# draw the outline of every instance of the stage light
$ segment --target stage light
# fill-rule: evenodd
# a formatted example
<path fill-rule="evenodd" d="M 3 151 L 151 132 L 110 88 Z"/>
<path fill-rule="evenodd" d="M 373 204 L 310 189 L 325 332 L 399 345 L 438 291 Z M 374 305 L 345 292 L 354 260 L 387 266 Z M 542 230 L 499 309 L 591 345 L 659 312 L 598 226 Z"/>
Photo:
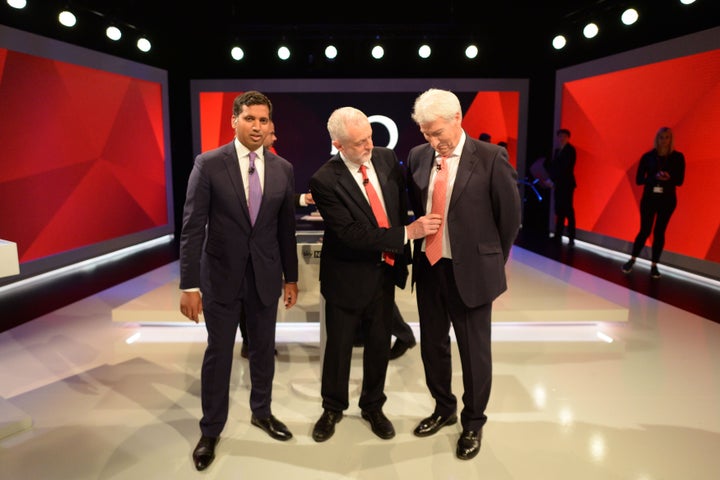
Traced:
<path fill-rule="evenodd" d="M 63 10 L 58 16 L 59 23 L 67 27 L 72 27 L 76 25 L 77 20 L 75 15 L 71 12 L 67 10 Z"/>
<path fill-rule="evenodd" d="M 238 46 L 236 46 L 231 49 L 231 56 L 234 60 L 238 61 L 244 58 L 244 52 L 242 48 Z"/>
<path fill-rule="evenodd" d="M 376 45 L 372 48 L 371 53 L 372 57 L 378 60 L 382 58 L 384 55 L 384 51 L 383 47 L 379 45 Z"/>
<path fill-rule="evenodd" d="M 27 5 L 27 1 L 25 0 L 7 0 L 7 4 L 11 7 L 17 9 L 22 9 L 26 7 Z"/>
<path fill-rule="evenodd" d="M 475 44 L 471 44 L 467 46 L 465 50 L 465 54 L 468 59 L 473 59 L 477 57 L 479 52 L 478 48 Z"/>
<path fill-rule="evenodd" d="M 431 55 L 431 48 L 428 44 L 424 44 L 420 46 L 418 50 L 418 54 L 421 58 L 426 59 Z"/>
<path fill-rule="evenodd" d="M 286 60 L 289 59 L 291 53 L 290 52 L 289 48 L 283 45 L 284 46 L 279 47 L 277 51 L 278 58 L 282 60 Z"/>
<path fill-rule="evenodd" d="M 149 52 L 152 47 L 150 42 L 147 38 L 143 37 L 140 37 L 137 41 L 137 48 L 141 51 L 145 53 Z"/>
<path fill-rule="evenodd" d="M 696 1 L 694 0 L 680 0 L 683 5 L 689 5 L 694 3 Z"/>
<path fill-rule="evenodd" d="M 591 22 L 586 25 L 583 30 L 583 34 L 586 38 L 590 39 L 595 37 L 598 34 L 599 30 L 597 24 Z"/>
<path fill-rule="evenodd" d="M 332 60 L 336 58 L 338 53 L 337 48 L 333 45 L 328 45 L 325 49 L 324 53 L 327 59 Z"/>
<path fill-rule="evenodd" d="M 567 43 L 566 38 L 562 35 L 558 35 L 552 39 L 552 46 L 557 50 L 559 50 L 565 47 Z"/>
<path fill-rule="evenodd" d="M 629 8 L 622 13 L 621 18 L 622 23 L 626 25 L 632 25 L 638 20 L 639 16 L 638 11 L 632 8 Z"/>
<path fill-rule="evenodd" d="M 112 25 L 106 28 L 106 36 L 110 39 L 114 41 L 118 41 L 122 36 L 122 32 L 121 31 L 117 26 Z"/>

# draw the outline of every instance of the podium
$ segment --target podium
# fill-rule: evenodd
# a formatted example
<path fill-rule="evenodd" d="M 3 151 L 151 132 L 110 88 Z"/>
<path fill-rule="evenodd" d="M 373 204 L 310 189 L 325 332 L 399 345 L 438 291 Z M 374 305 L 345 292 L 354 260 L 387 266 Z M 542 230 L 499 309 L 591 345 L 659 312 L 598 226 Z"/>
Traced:
<path fill-rule="evenodd" d="M 0 396 L 0 439 L 1 439 L 32 427 L 32 418 Z M 0 277 L 5 277 L 19 274 L 19 263 L 16 243 L 0 239 Z"/>

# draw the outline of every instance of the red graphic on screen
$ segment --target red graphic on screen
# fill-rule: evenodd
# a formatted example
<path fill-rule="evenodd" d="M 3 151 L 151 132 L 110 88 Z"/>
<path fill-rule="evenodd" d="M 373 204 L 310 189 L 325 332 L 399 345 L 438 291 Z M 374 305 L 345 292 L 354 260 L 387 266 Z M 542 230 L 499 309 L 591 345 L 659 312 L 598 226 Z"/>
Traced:
<path fill-rule="evenodd" d="M 16 242 L 21 263 L 168 224 L 162 98 L 162 84 L 12 51 L 0 48 L 0 144 L 4 147 L 0 172 L 0 203 L 2 210 L 0 221 L 0 238 Z"/>
<path fill-rule="evenodd" d="M 516 91 L 481 91 L 476 93 L 472 102 L 463 117 L 463 126 L 469 136 L 477 139 L 481 132 L 491 133 L 493 143 L 504 141 L 508 144 L 509 159 L 513 166 L 517 167 L 517 147 L 519 123 L 519 111 L 520 93 Z M 207 151 L 233 140 L 234 132 L 231 126 L 232 104 L 234 98 L 243 92 L 200 92 L 199 98 L 201 152 Z M 411 104 L 405 105 L 398 102 L 399 112 L 393 117 L 399 121 L 405 121 L 414 130 L 418 129 L 411 121 L 409 110 Z M 327 132 L 323 130 L 310 138 L 315 142 L 323 140 L 327 137 Z M 373 95 L 371 94 L 355 94 L 360 102 L 360 95 Z M 280 137 L 286 136 L 288 132 L 281 132 Z M 273 99 L 277 98 L 279 94 L 273 94 Z M 369 116 L 375 112 L 366 111 Z M 396 152 L 402 156 L 406 152 Z M 304 121 L 301 117 L 297 121 Z M 420 136 L 417 141 L 422 141 Z M 303 94 L 297 94 L 298 98 Z"/>
<path fill-rule="evenodd" d="M 478 138 L 481 132 L 490 133 L 493 144 L 503 140 L 508 144 L 507 148 L 510 162 L 517 169 L 517 149 L 520 93 L 516 91 L 490 92 L 483 91 L 477 93 L 472 104 L 463 117 L 463 127 L 468 135 Z"/>
<path fill-rule="evenodd" d="M 653 148 L 655 135 L 659 127 L 666 126 L 673 128 L 675 148 L 686 156 L 685 184 L 677 189 L 678 204 L 667 228 L 665 250 L 701 259 L 720 262 L 720 204 L 714 194 L 720 184 L 720 154 L 716 140 L 720 131 L 720 49 L 563 83 L 560 126 L 572 130 L 571 141 L 577 149 L 575 208 L 578 228 L 631 242 L 639 230 L 639 202 L 643 188 L 634 184 L 637 166 L 642 154 Z"/>

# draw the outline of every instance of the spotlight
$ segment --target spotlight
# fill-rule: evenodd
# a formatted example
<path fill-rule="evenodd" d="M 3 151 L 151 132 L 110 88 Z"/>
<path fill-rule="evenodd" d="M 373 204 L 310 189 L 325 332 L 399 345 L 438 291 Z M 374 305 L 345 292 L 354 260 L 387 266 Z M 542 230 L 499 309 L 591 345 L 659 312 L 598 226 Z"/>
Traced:
<path fill-rule="evenodd" d="M 418 50 L 418 54 L 421 58 L 426 59 L 431 55 L 431 48 L 428 44 L 424 44 L 420 46 Z"/>
<path fill-rule="evenodd" d="M 583 31 L 583 35 L 587 38 L 589 39 L 593 38 L 598 34 L 599 30 L 597 24 L 593 23 L 589 23 L 584 27 Z"/>
<path fill-rule="evenodd" d="M 465 54 L 468 59 L 472 59 L 476 58 L 479 52 L 478 48 L 476 45 L 472 44 L 467 46 L 465 50 Z"/>
<path fill-rule="evenodd" d="M 384 55 L 384 50 L 382 46 L 378 45 L 377 45 L 372 48 L 371 53 L 372 57 L 378 60 L 382 58 Z"/>
<path fill-rule="evenodd" d="M 67 10 L 63 10 L 58 16 L 59 23 L 67 27 L 72 27 L 76 25 L 77 21 L 76 16 L 71 12 Z"/>
<path fill-rule="evenodd" d="M 565 47 L 567 42 L 565 37 L 562 35 L 558 35 L 552 39 L 552 46 L 557 50 L 559 50 Z"/>
<path fill-rule="evenodd" d="M 242 48 L 238 46 L 236 46 L 231 49 L 231 56 L 234 60 L 238 61 L 244 58 L 244 52 Z"/>
<path fill-rule="evenodd" d="M 137 48 L 141 51 L 145 53 L 149 52 L 152 47 L 150 42 L 147 38 L 143 37 L 140 37 L 137 41 Z"/>
<path fill-rule="evenodd" d="M 637 10 L 633 9 L 634 8 L 629 8 L 622 13 L 621 18 L 622 23 L 626 25 L 632 25 L 638 20 L 639 16 Z"/>
<path fill-rule="evenodd" d="M 689 5 L 694 3 L 696 1 L 694 0 L 680 0 L 683 5 Z"/>
<path fill-rule="evenodd" d="M 25 0 L 7 0 L 7 4 L 11 7 L 17 9 L 22 9 L 26 7 L 27 5 L 27 1 Z"/>
<path fill-rule="evenodd" d="M 333 45 L 328 45 L 325 49 L 325 55 L 327 59 L 331 60 L 336 58 L 338 53 L 337 48 Z"/>
<path fill-rule="evenodd" d="M 112 25 L 106 28 L 106 36 L 110 39 L 114 41 L 118 41 L 122 36 L 122 32 L 121 31 L 117 26 Z"/>
<path fill-rule="evenodd" d="M 277 53 L 278 57 L 282 60 L 287 60 L 290 56 L 290 52 L 289 48 L 283 45 L 283 46 L 279 47 Z"/>

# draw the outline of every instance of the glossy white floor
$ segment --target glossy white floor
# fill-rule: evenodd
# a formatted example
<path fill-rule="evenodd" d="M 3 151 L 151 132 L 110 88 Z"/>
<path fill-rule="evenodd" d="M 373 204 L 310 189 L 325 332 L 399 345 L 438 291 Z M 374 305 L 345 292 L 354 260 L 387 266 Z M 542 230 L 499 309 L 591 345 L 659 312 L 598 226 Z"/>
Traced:
<path fill-rule="evenodd" d="M 570 313 L 557 323 L 503 322 L 494 323 L 494 384 L 480 455 L 469 462 L 456 459 L 454 452 L 460 426 L 447 427 L 428 439 L 411 435 L 418 420 L 431 412 L 433 405 L 425 387 L 418 346 L 389 365 L 385 412 L 394 423 L 398 435 L 389 441 L 376 438 L 361 418 L 357 404 L 362 350 L 355 350 L 351 389 L 351 406 L 332 439 L 319 445 L 310 438 L 312 426 L 321 412 L 319 393 L 319 328 L 317 323 L 279 323 L 273 412 L 293 430 L 294 438 L 286 443 L 274 441 L 249 423 L 247 362 L 237 356 L 232 382 L 230 418 L 217 449 L 217 460 L 205 472 L 195 472 L 190 454 L 199 436 L 199 377 L 205 338 L 203 326 L 152 326 L 112 321 L 112 311 L 146 292 L 173 280 L 177 268 L 167 266 L 0 334 L 0 397 L 27 422 L 19 431 L 0 436 L 0 479 L 178 479 L 203 477 L 221 479 L 407 479 L 640 479 L 720 479 L 720 325 L 516 247 L 510 262 L 531 278 L 511 277 L 512 303 L 526 302 L 525 310 L 541 309 L 548 275 L 566 287 L 552 292 L 554 302 L 562 295 Z M 579 290 L 628 310 L 626 321 L 572 321 Z M 454 380 L 458 396 L 462 394 L 459 362 L 455 354 Z M 520 297 L 513 287 L 522 283 L 538 286 Z"/>

